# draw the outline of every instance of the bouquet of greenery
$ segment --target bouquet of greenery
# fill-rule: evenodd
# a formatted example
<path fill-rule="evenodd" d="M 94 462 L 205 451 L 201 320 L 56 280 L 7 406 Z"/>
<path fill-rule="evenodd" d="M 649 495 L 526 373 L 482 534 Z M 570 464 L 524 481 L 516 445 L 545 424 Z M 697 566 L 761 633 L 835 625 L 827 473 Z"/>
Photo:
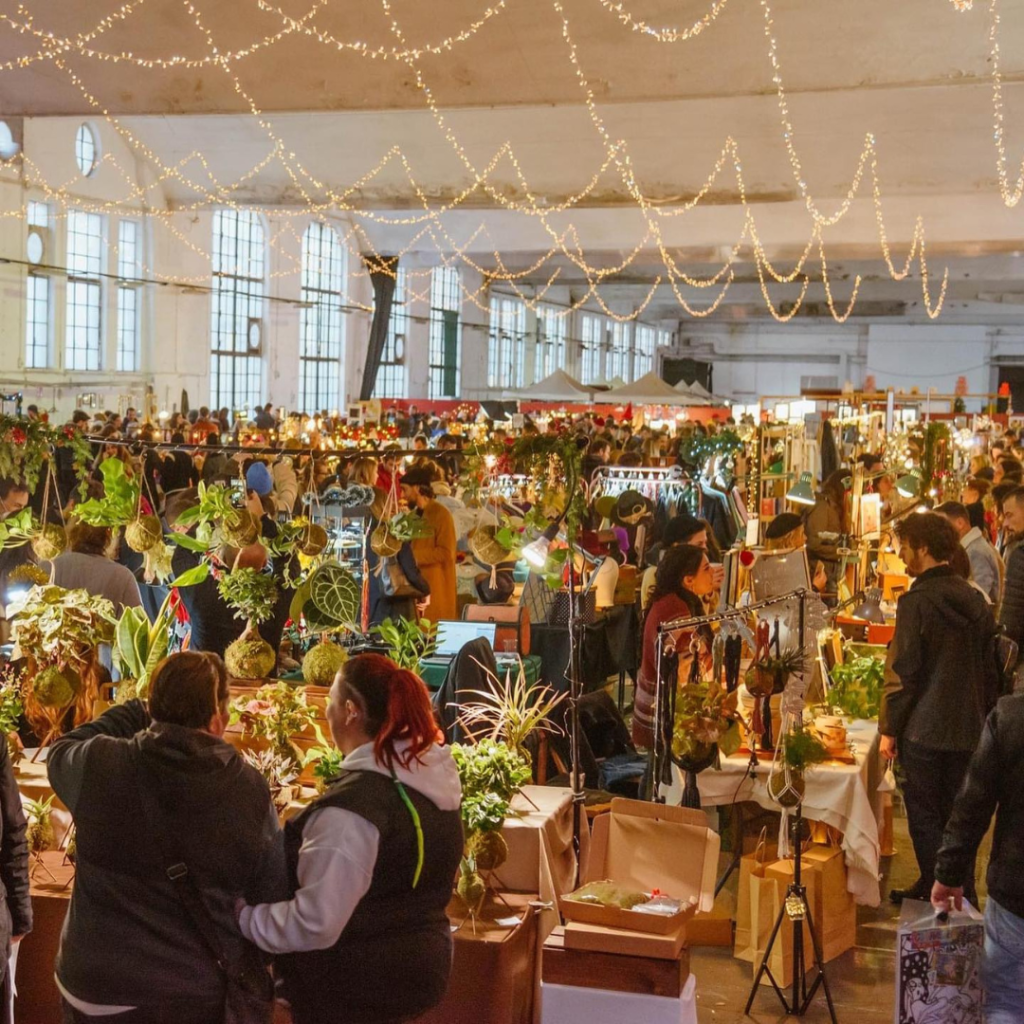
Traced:
<path fill-rule="evenodd" d="M 388 648 L 390 658 L 401 668 L 418 674 L 420 661 L 432 655 L 437 647 L 437 625 L 427 620 L 408 620 L 400 616 L 397 620 L 386 619 L 377 626 L 373 627 L 372 632 L 377 633 Z"/>
<path fill-rule="evenodd" d="M 879 658 L 868 656 L 856 658 L 833 667 L 830 673 L 833 684 L 829 697 L 831 704 L 852 719 L 877 719 L 880 711 L 882 691 L 884 684 L 884 662 Z"/>

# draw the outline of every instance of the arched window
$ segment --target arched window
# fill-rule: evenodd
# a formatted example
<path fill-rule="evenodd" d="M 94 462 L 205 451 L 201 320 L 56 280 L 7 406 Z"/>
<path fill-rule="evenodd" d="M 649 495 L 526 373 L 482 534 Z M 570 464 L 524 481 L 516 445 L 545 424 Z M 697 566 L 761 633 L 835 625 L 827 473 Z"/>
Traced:
<path fill-rule="evenodd" d="M 262 359 L 265 282 L 265 233 L 258 213 L 233 209 L 219 209 L 214 212 L 213 229 L 211 328 L 211 405 L 215 408 L 227 407 L 232 415 L 240 409 L 251 413 L 263 399 Z"/>
<path fill-rule="evenodd" d="M 309 225 L 303 237 L 302 256 L 302 298 L 304 305 L 301 311 L 299 409 L 312 415 L 321 410 L 339 410 L 342 371 L 344 320 L 342 298 L 345 282 L 345 251 L 335 231 L 326 224 L 315 222 Z"/>

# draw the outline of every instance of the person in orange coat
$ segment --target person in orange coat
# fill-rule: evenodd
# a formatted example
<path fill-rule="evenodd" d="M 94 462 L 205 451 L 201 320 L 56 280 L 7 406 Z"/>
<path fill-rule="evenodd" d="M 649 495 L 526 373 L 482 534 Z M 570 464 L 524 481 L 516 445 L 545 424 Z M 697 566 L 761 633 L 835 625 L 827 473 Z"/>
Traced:
<path fill-rule="evenodd" d="M 430 584 L 430 596 L 423 616 L 432 622 L 457 619 L 456 549 L 457 535 L 451 512 L 435 500 L 432 485 L 433 474 L 429 467 L 414 466 L 401 480 L 402 496 L 411 509 L 416 509 L 433 530 L 432 536 L 414 539 L 411 545 L 414 558 L 424 578 Z"/>

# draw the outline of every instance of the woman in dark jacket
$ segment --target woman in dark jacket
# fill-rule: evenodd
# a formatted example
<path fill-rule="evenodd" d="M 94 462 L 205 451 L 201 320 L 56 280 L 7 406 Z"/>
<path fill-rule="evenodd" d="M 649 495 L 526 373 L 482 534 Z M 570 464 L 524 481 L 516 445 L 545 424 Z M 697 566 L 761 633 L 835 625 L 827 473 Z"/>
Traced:
<path fill-rule="evenodd" d="M 326 793 L 286 826 L 285 846 L 289 861 L 293 898 L 287 902 L 240 908 L 239 923 L 243 934 L 266 952 L 275 954 L 295 1024 L 394 1024 L 417 1017 L 442 1001 L 450 973 L 452 942 L 446 908 L 463 850 L 458 772 L 449 750 L 441 745 L 428 693 L 422 681 L 381 655 L 365 654 L 347 661 L 331 687 L 327 716 L 333 738 L 345 758 L 343 770 Z"/>
<path fill-rule="evenodd" d="M 30 896 L 29 853 L 26 837 L 26 821 L 19 792 L 10 762 L 7 743 L 0 741 L 0 878 L 5 894 L 6 914 L 0 914 L 0 949 L 5 951 L 0 969 L 0 1024 L 11 1024 L 12 1019 L 10 1013 L 13 979 L 8 966 L 10 947 L 18 943 L 32 929 L 32 905 Z"/>

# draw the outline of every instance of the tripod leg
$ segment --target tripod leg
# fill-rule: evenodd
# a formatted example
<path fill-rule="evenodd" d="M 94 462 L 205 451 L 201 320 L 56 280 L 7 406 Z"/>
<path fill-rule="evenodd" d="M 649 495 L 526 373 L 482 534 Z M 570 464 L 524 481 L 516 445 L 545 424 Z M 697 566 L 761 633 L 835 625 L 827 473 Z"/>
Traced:
<path fill-rule="evenodd" d="M 824 962 L 822 948 L 814 924 L 810 909 L 805 896 L 804 900 L 807 916 L 807 920 L 818 970 L 818 974 L 799 1012 L 801 1016 L 805 1013 L 819 985 L 824 989 L 827 1004 L 832 1024 L 837 1024 L 837 1019 Z"/>
<path fill-rule="evenodd" d="M 745 1015 L 749 1016 L 754 999 L 758 991 L 763 975 L 767 975 L 787 1015 L 791 1010 L 784 994 L 780 988 L 769 967 L 769 962 L 772 950 L 781 928 L 785 913 L 785 903 L 782 904 L 766 947 L 765 953 L 753 983 L 745 1009 Z"/>

